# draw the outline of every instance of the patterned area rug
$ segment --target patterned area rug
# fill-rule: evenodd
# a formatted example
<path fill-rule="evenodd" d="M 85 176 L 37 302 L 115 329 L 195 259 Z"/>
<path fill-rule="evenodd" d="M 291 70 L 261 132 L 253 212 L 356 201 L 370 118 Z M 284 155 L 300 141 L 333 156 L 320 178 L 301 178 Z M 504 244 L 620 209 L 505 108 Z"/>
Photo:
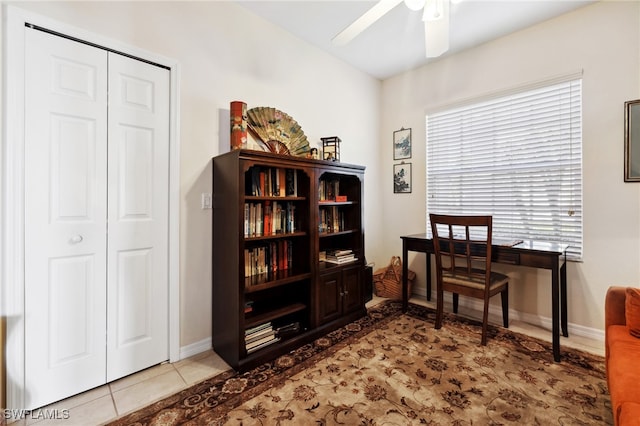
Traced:
<path fill-rule="evenodd" d="M 431 309 L 411 304 L 408 312 L 402 315 L 399 302 L 388 302 L 370 309 L 367 316 L 269 363 L 243 374 L 224 373 L 115 421 L 110 425 L 338 425 L 553 425 L 612 424 L 610 401 L 607 389 L 603 358 L 580 351 L 562 348 L 562 363 L 553 362 L 551 344 L 527 336 L 491 326 L 487 347 L 480 346 L 480 330 L 477 322 L 452 315 L 445 315 L 442 330 L 433 329 L 435 312 Z"/>

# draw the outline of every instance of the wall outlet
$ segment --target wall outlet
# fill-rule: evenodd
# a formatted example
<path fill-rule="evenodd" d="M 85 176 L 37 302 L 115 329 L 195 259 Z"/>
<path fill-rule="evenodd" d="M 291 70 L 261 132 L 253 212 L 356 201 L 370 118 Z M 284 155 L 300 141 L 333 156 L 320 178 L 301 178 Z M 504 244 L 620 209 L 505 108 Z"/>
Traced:
<path fill-rule="evenodd" d="M 212 194 L 210 193 L 202 193 L 201 199 L 201 203 L 202 209 L 211 209 L 212 207 Z"/>

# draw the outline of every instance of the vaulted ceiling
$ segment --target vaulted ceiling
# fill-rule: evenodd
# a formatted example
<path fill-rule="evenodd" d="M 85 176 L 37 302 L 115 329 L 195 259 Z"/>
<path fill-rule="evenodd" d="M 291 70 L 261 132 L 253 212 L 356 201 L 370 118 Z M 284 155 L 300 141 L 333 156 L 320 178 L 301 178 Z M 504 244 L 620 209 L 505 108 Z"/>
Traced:
<path fill-rule="evenodd" d="M 377 1 L 360 0 L 326 1 L 270 1 L 251 1 L 237 0 L 239 4 L 254 13 L 361 70 L 379 79 L 384 79 L 446 56 L 468 49 L 574 10 L 596 0 L 459 0 L 451 2 L 450 13 L 450 46 L 447 52 L 437 58 L 426 58 L 425 53 L 425 37 L 421 11 L 413 11 L 401 2 L 344 46 L 334 46 L 331 39 L 377 3 Z"/>

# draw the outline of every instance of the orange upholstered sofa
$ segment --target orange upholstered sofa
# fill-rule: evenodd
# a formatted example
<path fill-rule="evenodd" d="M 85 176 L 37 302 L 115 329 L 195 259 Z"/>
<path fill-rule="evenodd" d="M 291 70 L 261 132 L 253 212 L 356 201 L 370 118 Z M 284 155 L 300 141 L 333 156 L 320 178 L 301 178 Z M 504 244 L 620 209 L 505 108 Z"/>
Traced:
<path fill-rule="evenodd" d="M 630 308 L 629 302 L 639 296 L 628 297 L 627 287 L 610 287 L 607 292 L 605 302 L 605 353 L 607 380 L 615 425 L 640 425 L 640 338 L 633 336 L 630 331 L 629 323 L 636 320 L 639 312 L 630 312 L 637 309 L 637 304 Z M 637 289 L 629 289 L 629 291 L 635 291 L 640 293 Z M 635 318 L 628 315 L 635 315 Z"/>

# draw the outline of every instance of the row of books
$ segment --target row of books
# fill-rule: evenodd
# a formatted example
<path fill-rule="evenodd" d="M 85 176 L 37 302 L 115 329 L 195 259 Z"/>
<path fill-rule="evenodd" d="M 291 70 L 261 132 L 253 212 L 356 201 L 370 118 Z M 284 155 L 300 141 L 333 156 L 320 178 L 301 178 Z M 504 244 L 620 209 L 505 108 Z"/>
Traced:
<path fill-rule="evenodd" d="M 247 183 L 246 194 L 257 196 L 278 197 L 293 196 L 297 196 L 298 192 L 298 188 L 297 171 L 293 169 L 287 169 L 271 167 L 265 167 L 253 166 L 248 173 L 250 178 L 246 179 Z"/>
<path fill-rule="evenodd" d="M 337 207 L 339 206 L 325 206 L 320 208 L 319 215 L 319 227 L 318 229 L 320 233 L 325 233 L 340 232 L 345 230 L 345 223 L 344 212 Z"/>
<path fill-rule="evenodd" d="M 291 202 L 284 203 L 275 201 L 265 200 L 264 202 L 256 203 L 244 203 L 244 237 L 256 237 L 295 232 L 297 228 L 296 211 L 295 203 Z"/>
<path fill-rule="evenodd" d="M 286 270 L 291 268 L 293 263 L 293 242 L 290 240 L 280 240 L 267 243 L 263 245 L 244 249 L 245 269 L 245 277 L 253 276 L 263 274 L 272 274 L 280 270 Z"/>
<path fill-rule="evenodd" d="M 331 180 L 321 180 L 319 184 L 318 190 L 319 202 L 328 201 L 347 201 L 347 197 L 343 195 L 341 197 L 339 190 L 340 185 L 340 181 L 336 179 Z"/>
<path fill-rule="evenodd" d="M 350 249 L 335 249 L 326 251 L 324 258 L 326 262 L 337 264 L 340 264 L 352 262 L 356 260 L 355 253 Z"/>

